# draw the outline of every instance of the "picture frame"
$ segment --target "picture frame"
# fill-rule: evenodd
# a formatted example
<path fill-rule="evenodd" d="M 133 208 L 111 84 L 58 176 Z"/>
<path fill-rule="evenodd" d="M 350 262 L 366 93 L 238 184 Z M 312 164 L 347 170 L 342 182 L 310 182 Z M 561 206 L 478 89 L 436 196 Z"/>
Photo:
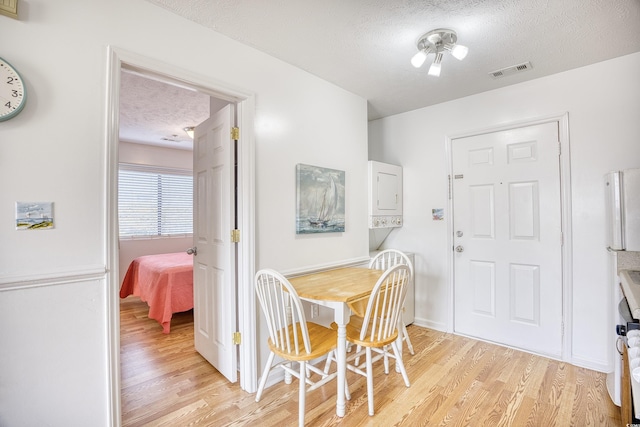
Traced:
<path fill-rule="evenodd" d="M 53 202 L 16 202 L 16 230 L 37 230 L 50 229 L 54 228 L 53 206 Z"/>
<path fill-rule="evenodd" d="M 296 234 L 338 233 L 345 231 L 345 171 L 303 164 L 297 164 L 296 169 Z"/>

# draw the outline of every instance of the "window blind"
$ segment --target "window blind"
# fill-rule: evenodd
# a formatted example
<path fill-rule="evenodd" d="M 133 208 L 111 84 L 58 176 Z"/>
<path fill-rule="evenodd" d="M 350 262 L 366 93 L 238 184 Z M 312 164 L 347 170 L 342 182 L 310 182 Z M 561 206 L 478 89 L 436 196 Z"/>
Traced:
<path fill-rule="evenodd" d="M 119 230 L 120 238 L 127 237 L 144 237 L 186 235 L 193 233 L 193 183 L 192 172 L 188 170 L 161 168 L 120 163 L 119 167 L 118 194 Z"/>

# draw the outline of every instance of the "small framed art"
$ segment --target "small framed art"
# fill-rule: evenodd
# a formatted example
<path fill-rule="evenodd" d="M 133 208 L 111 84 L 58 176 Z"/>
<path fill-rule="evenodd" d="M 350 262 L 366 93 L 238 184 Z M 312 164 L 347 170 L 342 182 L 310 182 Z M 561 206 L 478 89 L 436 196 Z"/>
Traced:
<path fill-rule="evenodd" d="M 53 207 L 53 202 L 16 202 L 16 230 L 33 230 L 50 229 L 54 228 Z"/>

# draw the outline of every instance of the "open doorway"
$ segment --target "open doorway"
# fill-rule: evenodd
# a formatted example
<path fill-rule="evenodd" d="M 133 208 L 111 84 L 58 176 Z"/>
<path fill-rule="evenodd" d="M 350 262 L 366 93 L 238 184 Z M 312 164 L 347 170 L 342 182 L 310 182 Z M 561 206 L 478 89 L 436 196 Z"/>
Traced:
<path fill-rule="evenodd" d="M 182 70 L 133 54 L 115 49 L 109 49 L 109 87 L 107 107 L 107 164 L 106 173 L 108 226 L 106 232 L 106 249 L 110 288 L 108 322 L 110 326 L 109 343 L 109 357 L 111 364 L 110 386 L 114 420 L 121 418 L 120 396 L 120 372 L 119 289 L 120 281 L 119 266 L 120 254 L 117 221 L 117 184 L 119 153 L 119 114 L 120 82 L 123 71 L 128 70 L 148 78 L 162 81 L 202 93 L 209 97 L 237 104 L 237 121 L 242 143 L 238 149 L 238 225 L 242 232 L 242 239 L 238 244 L 236 297 L 238 304 L 236 326 L 243 339 L 237 353 L 241 388 L 249 392 L 256 389 L 255 308 L 251 279 L 254 269 L 254 173 L 253 169 L 254 161 L 253 137 L 254 95 L 228 88 L 203 76 L 195 76 Z"/>
<path fill-rule="evenodd" d="M 193 167 L 193 135 L 187 132 L 229 103 L 200 92 L 175 85 L 170 81 L 163 81 L 123 68 L 120 81 L 118 161 L 119 169 L 119 211 L 125 211 L 124 220 L 119 222 L 119 279 L 121 283 L 130 264 L 134 259 L 141 256 L 185 251 L 192 246 L 193 241 L 191 225 L 192 213 L 186 210 L 192 199 L 191 181 Z M 169 188 L 161 194 L 162 188 L 156 181 L 168 182 Z"/>

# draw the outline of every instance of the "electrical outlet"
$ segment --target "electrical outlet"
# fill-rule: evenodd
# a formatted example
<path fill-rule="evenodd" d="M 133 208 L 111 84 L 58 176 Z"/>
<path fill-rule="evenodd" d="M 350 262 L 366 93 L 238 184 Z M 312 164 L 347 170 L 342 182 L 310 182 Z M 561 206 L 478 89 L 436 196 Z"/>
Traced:
<path fill-rule="evenodd" d="M 311 304 L 311 318 L 315 318 L 319 316 L 319 308 L 318 304 Z"/>

